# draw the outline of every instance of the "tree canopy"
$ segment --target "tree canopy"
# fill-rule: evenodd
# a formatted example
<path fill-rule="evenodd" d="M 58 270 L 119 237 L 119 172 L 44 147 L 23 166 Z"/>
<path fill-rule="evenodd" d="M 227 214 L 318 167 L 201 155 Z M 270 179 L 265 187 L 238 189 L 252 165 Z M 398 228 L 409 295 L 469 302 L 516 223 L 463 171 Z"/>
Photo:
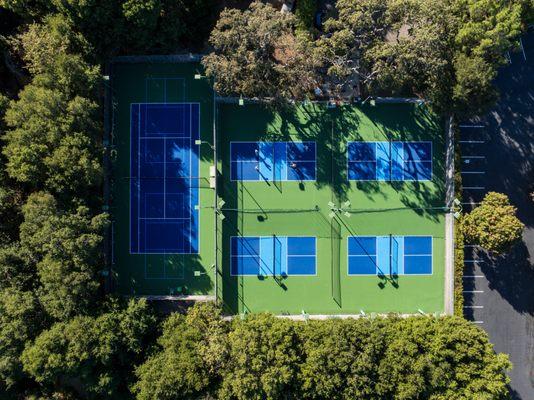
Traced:
<path fill-rule="evenodd" d="M 202 62 L 205 68 L 207 76 L 213 79 L 215 89 L 223 95 L 268 98 L 304 98 L 312 92 L 315 86 L 313 58 L 309 57 L 311 49 L 306 35 L 295 35 L 296 20 L 292 14 L 281 13 L 270 5 L 259 1 L 254 1 L 247 10 L 225 9 L 221 14 L 209 40 L 215 51 L 204 57 Z"/>
<path fill-rule="evenodd" d="M 516 208 L 510 204 L 508 197 L 504 194 L 493 192 L 489 192 L 484 198 L 480 205 L 471 212 L 465 216 L 462 222 L 462 227 L 467 240 L 484 248 L 496 254 L 501 254 L 507 252 L 516 242 L 520 240 L 524 225 L 516 216 Z"/>
<path fill-rule="evenodd" d="M 422 317 L 333 320 L 297 322 L 264 314 L 251 315 L 227 323 L 215 317 L 212 307 L 200 305 L 191 309 L 187 317 L 175 314 L 166 321 L 158 350 L 136 370 L 139 379 L 134 388 L 139 400 L 213 397 L 244 399 L 274 399 L 287 398 L 310 399 L 399 399 L 428 398 L 432 399 L 477 398 L 506 399 L 508 395 L 507 386 L 509 380 L 505 373 L 511 366 L 505 355 L 496 355 L 485 333 L 465 320 L 451 317 L 441 318 Z M 202 356 L 206 350 L 214 357 Z M 191 313 L 202 318 L 191 318 Z"/>

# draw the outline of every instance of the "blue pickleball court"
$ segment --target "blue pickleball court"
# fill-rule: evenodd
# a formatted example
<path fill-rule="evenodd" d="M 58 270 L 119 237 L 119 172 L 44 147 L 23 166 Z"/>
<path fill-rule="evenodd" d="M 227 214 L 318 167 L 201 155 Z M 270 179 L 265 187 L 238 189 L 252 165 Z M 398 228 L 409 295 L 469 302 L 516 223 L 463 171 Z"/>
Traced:
<path fill-rule="evenodd" d="M 427 275 L 432 274 L 432 236 L 348 236 L 348 275 Z"/>
<path fill-rule="evenodd" d="M 236 181 L 310 181 L 316 180 L 316 143 L 312 141 L 303 142 L 230 142 L 231 166 L 231 180 Z"/>
<path fill-rule="evenodd" d="M 130 252 L 144 254 L 181 254 L 198 253 L 199 217 L 199 194 L 196 182 L 199 175 L 199 146 L 194 143 L 199 137 L 199 103 L 141 103 L 131 105 L 130 220 Z"/>
<path fill-rule="evenodd" d="M 231 276 L 305 276 L 316 275 L 316 237 L 262 236 L 231 237 Z"/>
<path fill-rule="evenodd" d="M 348 180 L 367 181 L 427 181 L 432 179 L 432 142 L 349 142 L 347 151 L 348 175 Z"/>

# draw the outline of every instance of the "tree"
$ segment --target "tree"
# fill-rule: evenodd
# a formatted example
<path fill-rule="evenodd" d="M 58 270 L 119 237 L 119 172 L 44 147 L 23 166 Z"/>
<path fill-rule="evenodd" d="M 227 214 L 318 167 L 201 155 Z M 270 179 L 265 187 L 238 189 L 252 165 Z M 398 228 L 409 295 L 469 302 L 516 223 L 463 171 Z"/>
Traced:
<path fill-rule="evenodd" d="M 86 398 L 119 398 L 127 393 L 127 389 L 134 365 L 142 360 L 144 350 L 149 343 L 156 321 L 145 300 L 136 301 L 131 300 L 126 307 L 120 307 L 117 303 L 113 304 L 110 310 L 97 317 L 77 316 L 65 322 L 56 323 L 49 329 L 42 332 L 31 345 L 27 346 L 21 357 L 24 370 L 42 385 L 50 385 L 61 393 L 75 393 Z"/>
<path fill-rule="evenodd" d="M 205 67 L 207 76 L 213 79 L 215 89 L 222 94 L 242 96 L 250 98 L 255 97 L 266 98 L 270 97 L 302 99 L 311 93 L 316 84 L 313 61 L 309 56 L 309 46 L 306 35 L 294 35 L 296 21 L 292 15 L 280 13 L 270 5 L 255 0 L 247 10 L 224 9 L 210 37 L 210 42 L 215 50 L 203 58 L 202 63 Z"/>
<path fill-rule="evenodd" d="M 229 352 L 228 362 L 222 371 L 223 380 L 220 392 L 220 396 L 224 398 L 247 399 L 274 399 L 283 398 L 285 394 L 294 392 L 298 386 L 297 377 L 297 369 L 301 359 L 301 348 L 295 329 L 295 324 L 288 320 L 280 319 L 268 314 L 248 315 L 244 320 L 235 319 L 231 331 L 228 336 Z"/>
<path fill-rule="evenodd" d="M 487 62 L 482 58 L 478 56 L 467 56 L 463 54 L 459 54 L 454 61 L 454 67 L 456 71 L 456 82 L 453 89 L 453 102 L 456 115 L 460 117 L 469 115 L 471 113 L 482 112 L 494 103 L 498 96 L 497 90 L 493 84 L 494 79 L 497 74 L 495 67 Z"/>
<path fill-rule="evenodd" d="M 516 242 L 520 240 L 524 226 L 516 216 L 516 208 L 510 204 L 508 197 L 504 194 L 493 192 L 489 192 L 484 198 L 480 205 L 471 212 L 465 216 L 462 222 L 462 227 L 467 240 L 472 243 L 480 246 L 496 254 L 501 254 L 507 252 Z"/>
<path fill-rule="evenodd" d="M 65 98 L 64 94 L 56 90 L 30 84 L 20 93 L 19 100 L 11 103 L 6 115 L 6 121 L 11 129 L 5 135 L 6 144 L 3 151 L 7 159 L 6 170 L 11 177 L 36 189 L 49 189 L 54 192 L 66 195 L 86 194 L 89 188 L 98 184 L 101 178 L 101 168 L 97 146 L 95 142 L 99 125 L 97 121 L 98 107 L 94 102 L 82 97 L 75 97 L 71 100 Z"/>
<path fill-rule="evenodd" d="M 72 213 L 59 211 L 55 198 L 47 193 L 38 192 L 30 195 L 22 210 L 25 221 L 20 226 L 21 247 L 32 254 L 32 260 L 36 266 L 40 283 L 39 298 L 46 311 L 54 318 L 64 320 L 78 314 L 85 314 L 91 311 L 90 306 L 94 301 L 99 284 L 96 278 L 97 271 L 101 268 L 101 245 L 103 238 L 103 232 L 108 223 L 107 214 L 101 214 L 91 217 L 87 207 L 81 206 Z"/>
<path fill-rule="evenodd" d="M 405 0 L 371 0 L 359 1 L 341 0 L 336 3 L 339 14 L 337 18 L 327 21 L 325 28 L 330 34 L 317 41 L 317 54 L 327 68 L 329 82 L 340 87 L 355 81 L 357 76 L 363 88 L 372 95 L 387 95 L 418 96 L 429 100 L 436 111 L 443 113 L 462 111 L 464 115 L 481 111 L 495 99 L 495 91 L 491 85 L 497 69 L 504 62 L 504 53 L 513 47 L 513 40 L 520 32 L 521 4 L 504 0 L 425 0 L 421 1 Z"/>
<path fill-rule="evenodd" d="M 220 310 L 216 308 L 212 303 L 196 305 L 190 309 L 186 317 L 178 314 L 173 314 L 164 322 L 162 335 L 158 341 L 160 349 L 136 370 L 137 381 L 133 387 L 133 391 L 139 400 L 167 400 L 181 398 L 198 398 L 208 394 L 213 394 L 219 383 L 221 371 L 225 368 L 227 349 L 227 324 L 221 318 Z"/>
<path fill-rule="evenodd" d="M 45 319 L 38 303 L 37 299 L 32 292 L 20 290 L 14 287 L 0 290 L 0 389 L 8 390 L 13 388 L 16 384 L 22 380 L 24 375 L 21 362 L 19 358 L 27 342 L 33 339 L 44 325 Z"/>
<path fill-rule="evenodd" d="M 366 399 L 377 398 L 376 391 L 376 385 L 379 381 L 378 368 L 381 357 L 386 348 L 387 342 L 384 332 L 384 327 L 390 322 L 380 319 L 372 321 L 363 320 L 334 320 L 327 323 L 322 321 L 312 321 L 302 327 L 298 331 L 302 345 L 304 362 L 300 365 L 299 378 L 303 398 L 314 399 Z"/>
<path fill-rule="evenodd" d="M 15 242 L 0 246 L 0 289 L 13 288 L 30 291 L 35 289 L 37 286 L 37 282 L 35 270 L 35 266 L 31 261 L 31 255 L 26 253 L 19 243 Z"/>
<path fill-rule="evenodd" d="M 379 373 L 380 378 L 377 382 L 377 398 L 430 398 L 434 399 L 471 398 L 507 399 L 509 378 L 503 372 L 512 367 L 505 354 L 496 355 L 488 339 L 487 334 L 463 319 L 449 317 L 436 319 L 432 318 L 420 318 L 398 319 L 389 324 L 383 333 L 386 337 L 387 347 L 380 360 Z"/>

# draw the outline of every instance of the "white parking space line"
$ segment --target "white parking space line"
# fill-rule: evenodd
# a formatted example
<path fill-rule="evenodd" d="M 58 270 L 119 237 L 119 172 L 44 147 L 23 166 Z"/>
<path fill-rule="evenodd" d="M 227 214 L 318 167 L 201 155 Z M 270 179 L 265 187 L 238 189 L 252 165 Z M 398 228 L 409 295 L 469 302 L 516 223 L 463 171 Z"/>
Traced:
<path fill-rule="evenodd" d="M 464 290 L 463 293 L 484 293 L 484 291 L 482 290 Z"/>
<path fill-rule="evenodd" d="M 485 174 L 485 172 L 481 171 L 461 171 L 461 174 Z"/>
<path fill-rule="evenodd" d="M 481 275 L 472 275 L 468 276 L 464 275 L 463 278 L 466 279 L 471 279 L 482 278 L 485 276 Z"/>
<path fill-rule="evenodd" d="M 469 305 L 467 306 L 463 306 L 463 308 L 478 309 L 483 309 L 484 307 L 485 306 L 473 305 Z"/>
<path fill-rule="evenodd" d="M 485 190 L 485 187 L 481 186 L 474 186 L 470 187 L 464 186 L 463 189 L 470 190 Z"/>
<path fill-rule="evenodd" d="M 483 263 L 484 261 L 485 260 L 480 260 L 476 259 L 478 260 L 464 260 L 464 264 L 465 262 L 474 263 Z"/>
<path fill-rule="evenodd" d="M 527 59 L 524 48 L 523 43 L 521 37 L 519 38 L 520 44 L 520 45 L 523 55 L 525 62 Z"/>
<path fill-rule="evenodd" d="M 458 126 L 461 128 L 483 128 L 486 126 L 482 125 L 473 125 L 463 124 Z"/>
<path fill-rule="evenodd" d="M 482 324 L 485 322 L 481 321 L 477 320 L 479 321 L 471 321 L 475 324 Z"/>
<path fill-rule="evenodd" d="M 460 140 L 459 143 L 474 144 L 482 144 L 486 142 L 482 140 L 481 140 Z"/>
<path fill-rule="evenodd" d="M 465 244 L 464 247 L 480 247 L 479 245 L 469 244 Z"/>
<path fill-rule="evenodd" d="M 473 155 L 470 155 L 466 156 L 461 156 L 461 158 L 466 159 L 485 159 L 486 157 L 487 156 Z"/>

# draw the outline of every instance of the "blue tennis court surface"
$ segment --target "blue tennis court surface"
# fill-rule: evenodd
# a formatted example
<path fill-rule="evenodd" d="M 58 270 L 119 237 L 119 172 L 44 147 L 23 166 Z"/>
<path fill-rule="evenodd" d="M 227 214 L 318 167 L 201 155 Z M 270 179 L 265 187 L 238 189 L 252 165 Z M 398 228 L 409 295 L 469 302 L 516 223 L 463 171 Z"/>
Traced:
<path fill-rule="evenodd" d="M 432 236 L 352 236 L 348 238 L 348 275 L 417 275 L 432 274 Z"/>
<path fill-rule="evenodd" d="M 432 179 L 432 142 L 349 142 L 347 155 L 348 159 L 348 174 L 349 180 L 370 181 L 423 181 Z"/>
<path fill-rule="evenodd" d="M 231 237 L 231 275 L 275 276 L 310 275 L 316 275 L 316 237 L 297 237 L 275 236 L 262 237 L 254 236 L 246 237 Z"/>
<path fill-rule="evenodd" d="M 199 146 L 194 144 L 199 137 L 199 104 L 191 103 L 168 103 L 164 104 L 152 103 L 146 104 L 131 104 L 130 223 L 130 253 L 198 253 L 199 212 L 197 208 L 199 201 L 198 185 L 195 178 L 199 176 Z"/>
<path fill-rule="evenodd" d="M 233 142 L 230 144 L 231 148 L 231 180 L 254 181 L 310 181 L 316 179 L 316 143 L 311 141 L 306 142 Z"/>

